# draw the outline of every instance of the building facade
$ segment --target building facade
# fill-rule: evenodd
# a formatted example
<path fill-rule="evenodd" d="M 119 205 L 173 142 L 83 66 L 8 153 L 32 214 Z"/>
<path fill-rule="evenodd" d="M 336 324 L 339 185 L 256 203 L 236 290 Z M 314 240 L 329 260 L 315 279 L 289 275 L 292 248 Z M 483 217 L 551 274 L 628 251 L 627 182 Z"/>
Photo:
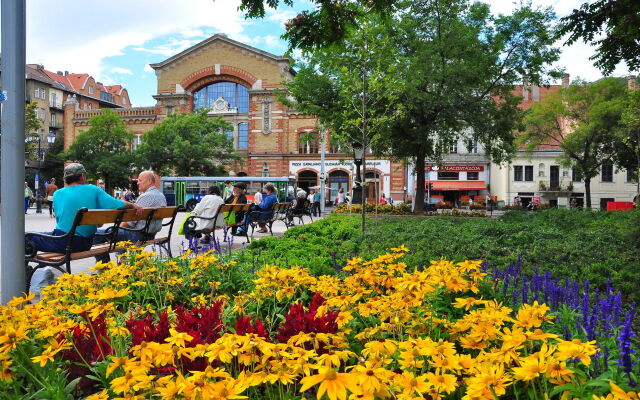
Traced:
<path fill-rule="evenodd" d="M 129 108 L 122 101 L 114 100 L 117 105 L 124 107 L 116 110 L 136 137 L 134 147 L 143 135 L 172 113 L 188 113 L 205 108 L 212 117 L 219 116 L 232 124 L 233 128 L 224 133 L 232 139 L 235 149 L 244 156 L 242 161 L 227 167 L 227 172 L 232 176 L 291 176 L 296 178 L 300 186 L 306 189 L 320 185 L 321 162 L 320 157 L 322 145 L 326 153 L 324 168 L 331 191 L 330 198 L 335 198 L 340 188 L 351 191 L 355 176 L 351 150 L 333 144 L 329 133 L 323 138 L 315 116 L 305 115 L 279 101 L 279 94 L 286 87 L 282 84 L 295 76 L 289 59 L 268 53 L 218 34 L 161 62 L 151 65 L 157 76 L 156 106 Z M 491 163 L 482 146 L 463 136 L 437 166 L 427 159 L 426 188 L 431 196 L 457 204 L 469 199 L 485 198 L 489 194 L 511 205 L 516 195 L 527 201 L 538 201 L 562 206 L 570 204 L 573 197 L 578 203 L 583 185 L 557 163 L 559 153 L 542 149 L 531 153 L 519 152 L 510 166 L 501 166 Z M 409 200 L 415 189 L 415 176 L 410 165 L 392 160 L 370 157 L 367 161 L 364 177 L 370 201 L 384 195 L 398 201 Z M 87 130 L 89 118 L 100 112 L 93 103 L 86 107 L 89 88 L 97 82 L 72 74 L 68 79 L 79 94 L 64 103 L 65 147 L 69 146 L 81 130 Z M 607 169 L 602 182 L 592 181 L 594 205 L 598 205 L 601 199 L 630 200 L 633 196 L 634 186 L 624 181 L 625 171 L 614 173 L 610 183 Z M 516 89 L 523 98 L 522 108 L 542 99 L 560 86 L 546 88 L 524 85 Z M 568 75 L 562 83 L 568 86 Z M 66 75 L 56 74 L 56 79 Z"/>

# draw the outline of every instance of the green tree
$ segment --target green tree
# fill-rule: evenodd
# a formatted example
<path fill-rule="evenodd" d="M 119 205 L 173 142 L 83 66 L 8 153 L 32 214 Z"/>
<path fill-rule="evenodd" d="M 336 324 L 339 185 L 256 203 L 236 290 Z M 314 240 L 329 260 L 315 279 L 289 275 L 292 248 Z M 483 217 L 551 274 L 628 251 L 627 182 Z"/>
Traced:
<path fill-rule="evenodd" d="M 287 23 L 284 38 L 288 40 L 291 49 L 296 48 L 303 48 L 307 49 L 324 47 L 333 44 L 342 42 L 349 34 L 349 32 L 358 27 L 362 19 L 372 15 L 387 17 L 393 13 L 395 0 L 372 0 L 338 1 L 311 0 L 312 9 L 303 11 Z M 280 0 L 242 0 L 239 9 L 245 12 L 248 18 L 263 18 L 265 14 L 265 7 L 276 8 L 280 5 Z M 282 0 L 282 4 L 289 6 L 294 6 L 294 0 Z"/>
<path fill-rule="evenodd" d="M 116 187 L 128 187 L 130 178 L 132 174 L 132 154 L 130 150 L 133 134 L 128 131 L 121 117 L 110 109 L 103 109 L 103 111 L 89 120 L 90 127 L 87 131 L 83 131 L 78 135 L 65 154 L 65 158 L 82 163 L 86 169 L 89 177 L 104 179 L 106 188 L 109 192 Z"/>
<path fill-rule="evenodd" d="M 572 44 L 581 39 L 586 43 L 592 43 L 597 46 L 596 53 L 590 58 L 595 61 L 595 65 L 607 75 L 611 73 L 620 62 L 625 61 L 631 70 L 640 70 L 640 2 L 636 0 L 599 0 L 590 3 L 586 2 L 581 5 L 579 9 L 574 9 L 572 13 L 562 19 L 563 25 L 558 34 L 562 35 L 569 34 L 566 44 Z"/>
<path fill-rule="evenodd" d="M 636 190 L 637 195 L 636 199 L 640 199 L 640 90 L 629 90 L 628 97 L 621 118 L 621 126 L 616 135 L 617 150 L 615 160 L 618 167 L 630 170 L 635 170 Z"/>
<path fill-rule="evenodd" d="M 45 155 L 42 171 L 44 180 L 51 180 L 51 178 L 56 178 L 59 186 L 63 186 L 63 172 L 65 159 L 64 144 L 64 135 L 63 131 L 58 131 L 56 134 L 56 139 L 54 143 L 50 145 Z"/>
<path fill-rule="evenodd" d="M 38 147 L 39 131 L 42 126 L 42 122 L 36 115 L 37 103 L 30 103 L 25 106 L 25 155 L 28 160 L 38 160 Z"/>
<path fill-rule="evenodd" d="M 136 150 L 136 163 L 143 168 L 151 168 L 164 174 L 173 173 L 182 176 L 219 175 L 224 173 L 224 165 L 232 161 L 238 160 L 239 156 L 234 151 L 231 141 L 223 132 L 227 129 L 231 129 L 233 125 L 218 118 L 210 118 L 207 114 L 207 110 L 198 110 L 192 114 L 175 114 L 170 116 L 144 135 L 141 143 Z"/>
<path fill-rule="evenodd" d="M 575 82 L 567 88 L 561 88 L 540 102 L 534 103 L 528 111 L 525 119 L 526 131 L 519 139 L 524 143 L 528 143 L 527 147 L 531 150 L 542 144 L 558 148 L 563 151 L 560 161 L 564 166 L 575 168 L 584 179 L 586 203 L 587 208 L 591 208 L 591 181 L 600 171 L 602 164 L 613 160 L 615 155 L 615 134 L 618 129 L 625 101 L 626 85 L 623 80 L 615 78 L 606 78 L 590 84 Z"/>

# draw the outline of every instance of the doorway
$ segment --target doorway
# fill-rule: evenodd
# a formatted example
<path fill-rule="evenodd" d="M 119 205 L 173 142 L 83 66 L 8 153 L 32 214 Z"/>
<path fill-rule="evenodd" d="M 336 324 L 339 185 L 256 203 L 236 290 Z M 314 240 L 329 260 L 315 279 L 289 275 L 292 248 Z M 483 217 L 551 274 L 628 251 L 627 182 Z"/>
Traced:
<path fill-rule="evenodd" d="M 309 187 L 316 186 L 317 184 L 317 173 L 313 171 L 303 171 L 298 174 L 298 187 L 302 189 L 309 194 Z"/>
<path fill-rule="evenodd" d="M 340 170 L 336 170 L 329 173 L 328 181 L 330 188 L 330 195 L 329 199 L 333 202 L 335 202 L 335 198 L 338 196 L 338 192 L 341 187 L 345 194 L 351 196 L 349 192 L 349 175 L 347 172 Z"/>
<path fill-rule="evenodd" d="M 365 182 L 368 186 L 366 194 L 367 198 L 366 197 L 366 202 L 371 203 L 375 203 L 379 200 L 377 199 L 382 195 L 381 191 L 381 184 L 380 186 L 381 181 L 380 176 L 376 171 L 367 171 L 365 174 Z"/>

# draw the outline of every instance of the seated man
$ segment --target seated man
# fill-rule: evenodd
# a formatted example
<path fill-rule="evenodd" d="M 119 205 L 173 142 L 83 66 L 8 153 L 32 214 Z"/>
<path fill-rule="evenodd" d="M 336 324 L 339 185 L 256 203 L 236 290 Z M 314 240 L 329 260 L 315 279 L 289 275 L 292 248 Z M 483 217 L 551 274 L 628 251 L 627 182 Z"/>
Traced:
<path fill-rule="evenodd" d="M 208 194 L 202 198 L 191 213 L 191 216 L 197 216 L 207 218 L 213 218 L 217 213 L 220 206 L 225 204 L 221 196 L 221 189 L 217 186 L 211 186 L 208 190 Z M 213 231 L 216 227 L 220 227 L 224 226 L 224 216 L 222 213 L 217 216 L 216 220 L 210 219 L 194 218 L 196 225 L 196 231 L 205 231 L 205 236 L 210 240 L 209 232 Z"/>
<path fill-rule="evenodd" d="M 235 235 L 240 236 L 244 236 L 246 231 L 248 230 L 248 224 L 253 221 L 264 221 L 270 219 L 273 215 L 273 207 L 278 201 L 276 193 L 277 191 L 274 185 L 269 183 L 263 187 L 266 194 L 263 198 L 262 203 L 253 207 L 251 213 L 244 216 L 244 225 L 239 229 Z M 257 232 L 263 233 L 267 233 L 268 231 L 264 222 L 258 222 L 261 229 Z"/>
<path fill-rule="evenodd" d="M 138 177 L 138 184 L 139 192 L 142 193 L 135 203 L 138 206 L 146 208 L 154 208 L 166 206 L 166 197 L 156 188 L 156 174 L 152 171 L 142 171 Z M 134 231 L 144 228 L 146 221 L 135 221 L 123 222 L 120 226 L 132 230 L 123 229 L 119 229 L 116 237 L 116 241 L 142 242 L 153 238 L 162 228 L 162 219 L 155 219 L 150 222 L 147 237 L 142 237 L 142 232 Z M 98 244 L 107 242 L 108 236 L 94 236 L 93 243 Z M 109 253 L 104 253 L 95 257 L 97 261 L 108 262 L 110 259 Z M 98 233 L 104 233 L 107 229 L 99 229 Z"/>
<path fill-rule="evenodd" d="M 53 196 L 54 211 L 56 220 L 56 227 L 53 232 L 45 232 L 54 236 L 63 236 L 71 229 L 77 210 L 85 207 L 89 209 L 112 209 L 135 208 L 140 215 L 144 209 L 140 206 L 111 197 L 103 190 L 97 186 L 86 184 L 86 171 L 83 165 L 78 163 L 72 163 L 65 167 L 63 175 L 64 177 L 65 187 L 56 191 Z M 68 240 L 58 240 L 35 236 L 25 236 L 25 253 L 32 254 L 38 251 L 64 253 L 66 249 Z M 93 242 L 93 237 L 97 229 L 97 225 L 83 225 L 77 227 L 74 236 L 70 238 L 73 252 L 85 251 L 91 249 Z M 51 274 L 50 268 L 41 268 L 35 271 L 31 281 L 35 292 L 40 286 L 40 282 Z"/>

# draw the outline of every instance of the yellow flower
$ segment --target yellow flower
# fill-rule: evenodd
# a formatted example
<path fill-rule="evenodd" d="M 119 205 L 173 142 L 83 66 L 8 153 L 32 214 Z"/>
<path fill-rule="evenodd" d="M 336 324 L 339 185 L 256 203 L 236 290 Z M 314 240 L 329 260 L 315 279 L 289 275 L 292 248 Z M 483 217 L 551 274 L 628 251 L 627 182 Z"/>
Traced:
<path fill-rule="evenodd" d="M 181 347 L 185 347 L 186 343 L 192 341 L 193 337 L 186 333 L 182 332 L 177 332 L 174 328 L 170 328 L 169 333 L 170 331 L 170 337 L 166 338 L 165 341 L 175 346 Z"/>
<path fill-rule="evenodd" d="M 402 375 L 396 375 L 394 380 L 400 388 L 402 388 L 404 394 L 408 396 L 421 395 L 431 389 L 432 385 L 427 381 L 427 377 L 424 375 L 416 376 L 412 373 L 407 371 L 403 371 Z"/>
<path fill-rule="evenodd" d="M 347 389 L 352 392 L 358 391 L 354 377 L 350 376 L 349 374 L 337 372 L 334 368 L 328 367 L 320 367 L 317 375 L 307 376 L 301 380 L 302 386 L 299 392 L 303 392 L 314 386 L 320 384 L 317 393 L 317 400 L 321 399 L 326 392 L 330 400 L 334 400 L 338 399 L 345 400 L 347 395 Z"/>
<path fill-rule="evenodd" d="M 26 295 L 23 297 L 15 297 L 7 303 L 7 305 L 13 307 L 17 307 L 23 304 L 25 304 L 31 300 L 35 298 L 35 293 L 29 293 L 29 295 L 24 294 Z"/>
<path fill-rule="evenodd" d="M 516 380 L 527 381 L 532 380 L 546 372 L 547 366 L 543 358 L 536 356 L 531 356 L 521 360 L 521 367 L 513 367 L 513 375 Z"/>
<path fill-rule="evenodd" d="M 582 342 L 576 338 L 570 341 L 559 340 L 557 344 L 557 352 L 554 356 L 561 360 L 565 360 L 577 358 L 585 365 L 589 367 L 591 360 L 591 356 L 595 355 L 598 351 L 594 341 L 586 342 Z"/>
<path fill-rule="evenodd" d="M 31 360 L 35 363 L 39 363 L 41 367 L 43 367 L 50 361 L 54 362 L 54 358 L 53 356 L 60 350 L 55 350 L 50 347 L 46 347 L 48 348 L 39 356 L 32 357 Z"/>
<path fill-rule="evenodd" d="M 438 393 L 445 392 L 450 393 L 456 390 L 456 384 L 457 380 L 455 375 L 443 373 L 444 374 L 436 373 L 428 373 L 424 376 Z"/>
<path fill-rule="evenodd" d="M 146 369 L 134 364 L 124 365 L 125 375 L 114 379 L 110 382 L 112 390 L 116 393 L 120 393 L 127 394 L 131 391 L 138 391 L 149 387 L 154 378 L 154 375 L 150 375 Z"/>
<path fill-rule="evenodd" d="M 393 374 L 392 372 L 380 367 L 379 363 L 374 363 L 370 361 L 366 361 L 364 365 L 360 364 L 355 366 L 352 374 L 363 391 L 367 393 L 375 393 L 380 391 Z"/>
<path fill-rule="evenodd" d="M 109 400 L 108 391 L 105 389 L 99 393 L 97 393 L 86 398 L 85 400 Z"/>

